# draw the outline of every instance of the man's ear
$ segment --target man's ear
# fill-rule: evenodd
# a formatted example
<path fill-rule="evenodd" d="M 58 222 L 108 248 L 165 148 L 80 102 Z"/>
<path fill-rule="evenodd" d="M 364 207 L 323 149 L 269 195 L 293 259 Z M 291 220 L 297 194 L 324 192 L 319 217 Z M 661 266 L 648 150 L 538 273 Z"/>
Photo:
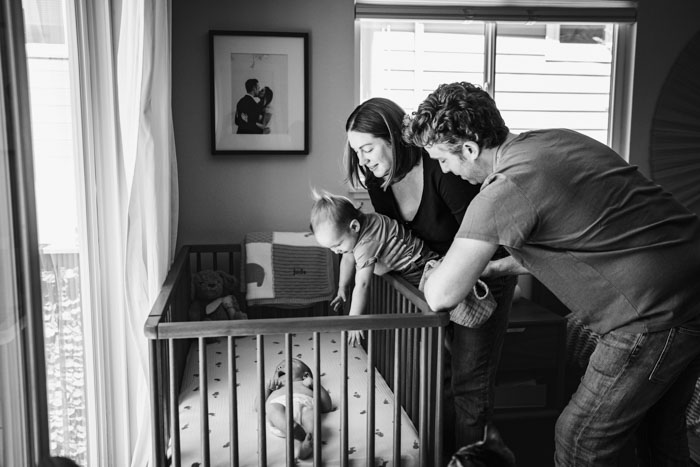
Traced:
<path fill-rule="evenodd" d="M 462 148 L 462 153 L 463 157 L 471 161 L 475 160 L 479 157 L 480 153 L 480 147 L 476 142 L 472 141 L 464 141 Z"/>
<path fill-rule="evenodd" d="M 360 231 L 360 224 L 358 219 L 354 219 L 350 222 L 349 226 L 350 230 L 357 233 L 358 232 Z"/>

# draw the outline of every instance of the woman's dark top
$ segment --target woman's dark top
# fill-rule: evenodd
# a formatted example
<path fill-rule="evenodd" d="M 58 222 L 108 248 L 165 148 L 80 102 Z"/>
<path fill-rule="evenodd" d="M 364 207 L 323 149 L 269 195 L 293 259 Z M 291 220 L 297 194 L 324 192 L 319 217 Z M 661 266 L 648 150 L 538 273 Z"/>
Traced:
<path fill-rule="evenodd" d="M 481 187 L 470 183 L 451 173 L 443 173 L 437 161 L 430 158 L 427 152 L 423 151 L 423 165 L 424 183 L 422 197 L 416 214 L 411 221 L 404 221 L 390 186 L 385 192 L 377 183 L 369 183 L 367 187 L 370 198 L 375 211 L 395 219 L 406 226 L 426 243 L 428 247 L 443 257 L 449 248 L 458 230 L 470 202 L 479 192 Z M 497 278 L 484 279 L 498 301 L 508 275 Z M 495 260 L 508 256 L 507 251 L 500 245 L 491 260 Z"/>
<path fill-rule="evenodd" d="M 428 245 L 432 250 L 443 256 L 448 250 L 461 223 L 467 208 L 472 199 L 479 193 L 480 187 L 472 184 L 450 173 L 444 175 L 437 161 L 430 158 L 424 150 L 422 159 L 424 186 L 419 206 L 414 218 L 408 222 L 403 218 L 390 186 L 385 192 L 381 187 L 372 184 L 368 185 L 368 192 L 375 211 L 394 219 L 408 227 Z"/>

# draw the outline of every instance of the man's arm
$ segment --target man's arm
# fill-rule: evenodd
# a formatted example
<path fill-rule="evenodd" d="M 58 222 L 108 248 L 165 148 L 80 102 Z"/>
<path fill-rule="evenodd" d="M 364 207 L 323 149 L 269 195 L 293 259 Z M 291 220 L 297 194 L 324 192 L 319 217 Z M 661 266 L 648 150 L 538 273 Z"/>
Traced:
<path fill-rule="evenodd" d="M 435 311 L 449 309 L 455 306 L 468 295 L 496 250 L 498 245 L 478 240 L 462 238 L 455 238 L 451 246 L 440 265 L 434 270 L 426 282 L 424 292 L 427 303 Z"/>

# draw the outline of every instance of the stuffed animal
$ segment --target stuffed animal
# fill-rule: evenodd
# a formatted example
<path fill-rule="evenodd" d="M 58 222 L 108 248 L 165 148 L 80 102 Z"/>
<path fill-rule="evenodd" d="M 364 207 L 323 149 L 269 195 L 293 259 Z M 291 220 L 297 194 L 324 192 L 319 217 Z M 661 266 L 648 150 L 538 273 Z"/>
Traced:
<path fill-rule="evenodd" d="M 194 299 L 189 310 L 189 317 L 190 321 L 247 319 L 247 315 L 241 310 L 237 300 L 233 294 L 238 284 L 237 278 L 223 271 L 203 270 L 193 274 L 192 281 Z"/>

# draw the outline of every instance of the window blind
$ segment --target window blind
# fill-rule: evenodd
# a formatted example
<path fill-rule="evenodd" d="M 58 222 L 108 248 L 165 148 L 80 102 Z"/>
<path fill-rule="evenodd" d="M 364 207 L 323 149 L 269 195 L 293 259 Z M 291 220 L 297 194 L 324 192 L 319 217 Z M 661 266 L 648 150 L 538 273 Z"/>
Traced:
<path fill-rule="evenodd" d="M 442 4 L 422 4 L 418 2 L 397 3 L 393 2 L 382 3 L 366 1 L 356 3 L 355 12 L 356 19 L 385 19 L 430 20 L 499 21 L 530 22 L 595 22 L 636 23 L 637 1 L 553 2 L 540 2 L 536 4 L 513 1 L 500 6 L 493 6 L 493 3 L 478 2 Z"/>

